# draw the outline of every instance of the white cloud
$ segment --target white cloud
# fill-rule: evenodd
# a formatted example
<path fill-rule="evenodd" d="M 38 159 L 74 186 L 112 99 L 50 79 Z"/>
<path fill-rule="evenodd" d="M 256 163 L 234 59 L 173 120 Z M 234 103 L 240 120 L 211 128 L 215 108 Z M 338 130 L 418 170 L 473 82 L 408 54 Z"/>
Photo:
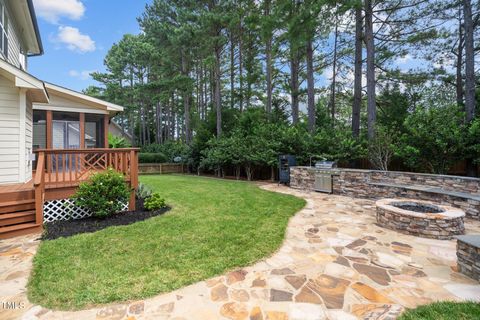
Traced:
<path fill-rule="evenodd" d="M 61 43 L 66 44 L 68 49 L 74 51 L 78 51 L 82 53 L 88 52 L 95 51 L 96 48 L 95 43 L 88 35 L 80 33 L 79 29 L 73 27 L 67 26 L 60 26 L 58 29 L 58 35 L 56 41 Z"/>
<path fill-rule="evenodd" d="M 79 20 L 83 16 L 85 11 L 85 7 L 83 3 L 79 0 L 34 0 L 35 9 L 38 16 L 53 24 L 57 24 L 61 17 L 65 17 L 74 20 Z"/>
<path fill-rule="evenodd" d="M 79 71 L 75 70 L 71 70 L 68 72 L 69 76 L 80 79 L 81 80 L 87 80 L 91 78 L 90 74 L 96 71 L 97 70 L 85 70 Z"/>

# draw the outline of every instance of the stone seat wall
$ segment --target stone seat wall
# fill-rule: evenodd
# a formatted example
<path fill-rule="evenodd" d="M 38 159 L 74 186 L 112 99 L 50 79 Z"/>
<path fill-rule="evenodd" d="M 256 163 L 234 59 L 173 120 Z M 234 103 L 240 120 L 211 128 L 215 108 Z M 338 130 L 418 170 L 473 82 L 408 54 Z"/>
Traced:
<path fill-rule="evenodd" d="M 480 281 L 480 235 L 467 235 L 463 236 L 457 236 L 457 264 L 459 272 L 460 272 L 476 280 Z"/>
<path fill-rule="evenodd" d="M 466 212 L 467 216 L 476 219 L 480 219 L 480 179 L 467 177 L 438 175 L 404 172 L 391 172 L 371 170 L 345 169 L 320 170 L 331 173 L 333 178 L 333 193 L 335 194 L 353 197 L 374 199 L 400 197 L 404 197 L 437 202 L 441 204 L 460 208 Z M 291 187 L 306 190 L 314 190 L 315 173 L 320 169 L 296 166 L 291 168 Z"/>

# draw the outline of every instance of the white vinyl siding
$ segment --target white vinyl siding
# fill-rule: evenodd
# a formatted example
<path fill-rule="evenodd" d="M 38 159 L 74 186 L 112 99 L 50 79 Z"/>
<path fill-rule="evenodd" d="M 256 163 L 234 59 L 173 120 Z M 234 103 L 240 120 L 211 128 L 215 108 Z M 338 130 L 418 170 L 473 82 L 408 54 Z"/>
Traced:
<path fill-rule="evenodd" d="M 2 98 L 0 100 L 0 128 L 3 128 L 0 131 L 0 184 L 13 183 L 19 183 L 20 171 L 19 154 L 20 150 L 19 146 L 20 136 L 19 89 L 15 87 L 14 83 L 0 76 L 0 94 Z"/>
<path fill-rule="evenodd" d="M 26 111 L 26 115 L 25 136 L 26 136 L 25 143 L 25 151 L 26 155 L 25 160 L 26 158 L 25 173 L 26 181 L 29 181 L 32 177 L 32 166 L 31 155 L 33 151 L 32 149 L 33 143 L 33 111 L 32 104 L 31 100 L 27 97 Z"/>

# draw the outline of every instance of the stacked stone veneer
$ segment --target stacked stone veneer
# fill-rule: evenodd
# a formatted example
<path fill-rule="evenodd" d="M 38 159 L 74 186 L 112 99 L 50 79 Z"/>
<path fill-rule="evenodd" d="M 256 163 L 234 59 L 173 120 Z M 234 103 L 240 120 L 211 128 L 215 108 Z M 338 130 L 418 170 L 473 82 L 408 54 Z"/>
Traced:
<path fill-rule="evenodd" d="M 468 236 L 461 236 L 457 238 L 457 264 L 459 272 L 460 272 L 476 280 L 480 281 L 480 236 L 466 235 Z"/>
<path fill-rule="evenodd" d="M 330 172 L 333 176 L 333 193 L 346 196 L 377 199 L 402 197 L 423 200 L 432 201 L 444 205 L 448 205 L 460 208 L 471 218 L 480 219 L 480 201 L 460 197 L 446 194 L 413 190 L 399 187 L 385 186 L 374 185 L 379 183 L 426 187 L 433 188 L 440 188 L 444 191 L 466 193 L 480 197 L 480 179 L 467 177 L 426 174 L 406 172 L 390 172 L 371 170 L 345 169 L 332 169 L 330 170 L 322 170 L 322 172 Z M 315 173 L 320 170 L 309 167 L 299 167 L 291 167 L 290 186 L 297 189 L 314 190 Z"/>
<path fill-rule="evenodd" d="M 456 235 L 462 235 L 465 231 L 463 219 L 465 215 L 461 210 L 455 208 L 444 206 L 438 206 L 445 211 L 443 213 L 431 214 L 412 212 L 391 206 L 389 202 L 399 201 L 392 199 L 383 199 L 376 202 L 376 213 L 377 223 L 381 226 L 410 235 L 443 240 L 451 239 Z"/>

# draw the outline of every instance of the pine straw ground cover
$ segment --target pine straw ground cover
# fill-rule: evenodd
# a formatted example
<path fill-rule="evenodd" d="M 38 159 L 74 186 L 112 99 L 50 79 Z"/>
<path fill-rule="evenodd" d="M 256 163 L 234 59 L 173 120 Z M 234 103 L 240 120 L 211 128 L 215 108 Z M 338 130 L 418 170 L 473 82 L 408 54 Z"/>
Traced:
<path fill-rule="evenodd" d="M 51 308 L 66 310 L 80 309 L 99 304 L 145 298 L 176 289 L 226 272 L 237 267 L 248 265 L 275 252 L 283 241 L 288 220 L 305 205 L 305 201 L 296 197 L 265 191 L 251 183 L 190 176 L 168 175 L 142 176 L 140 180 L 165 197 L 167 205 L 173 208 L 165 214 L 126 226 L 109 227 L 100 231 L 42 242 L 34 259 L 33 271 L 28 286 L 29 301 Z"/>

